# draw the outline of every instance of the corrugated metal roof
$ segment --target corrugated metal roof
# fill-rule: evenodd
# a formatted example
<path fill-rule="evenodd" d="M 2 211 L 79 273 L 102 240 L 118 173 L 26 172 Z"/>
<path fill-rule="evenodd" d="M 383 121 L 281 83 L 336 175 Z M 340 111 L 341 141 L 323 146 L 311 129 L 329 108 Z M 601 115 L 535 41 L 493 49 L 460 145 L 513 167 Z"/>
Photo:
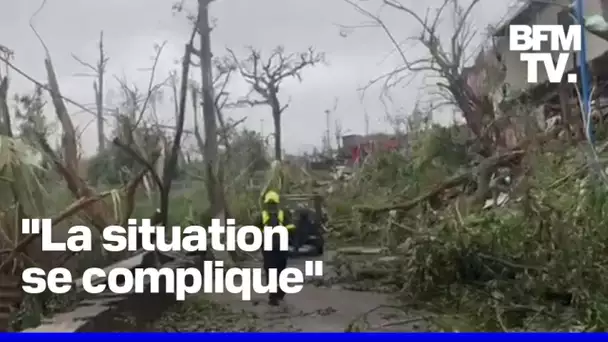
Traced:
<path fill-rule="evenodd" d="M 547 2 L 541 2 L 529 1 L 523 4 L 521 8 L 519 8 L 511 18 L 507 20 L 498 27 L 493 36 L 503 36 L 507 34 L 508 27 L 511 25 L 520 25 L 529 24 L 539 12 L 551 5 L 550 0 L 547 0 Z"/>

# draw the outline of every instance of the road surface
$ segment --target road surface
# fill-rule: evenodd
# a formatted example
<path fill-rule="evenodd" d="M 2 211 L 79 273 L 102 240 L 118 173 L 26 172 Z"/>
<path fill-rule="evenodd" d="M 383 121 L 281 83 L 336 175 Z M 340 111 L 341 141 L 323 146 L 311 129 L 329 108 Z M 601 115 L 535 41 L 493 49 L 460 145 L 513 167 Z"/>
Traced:
<path fill-rule="evenodd" d="M 374 331 L 419 331 L 424 330 L 425 322 L 421 315 L 406 315 L 400 310 L 394 308 L 395 300 L 390 295 L 377 293 L 352 291 L 333 288 L 315 286 L 312 282 L 307 282 L 300 293 L 287 295 L 286 299 L 288 310 L 278 310 L 267 305 L 267 295 L 252 294 L 252 301 L 242 301 L 240 295 L 227 293 L 208 295 L 204 298 L 228 308 L 232 311 L 249 313 L 256 318 L 257 329 L 263 331 L 343 332 L 356 321 L 356 327 L 365 322 L 365 328 Z M 297 267 L 304 271 L 304 261 L 316 259 L 291 259 L 289 267 Z M 331 271 L 331 267 L 325 266 L 325 274 Z M 256 266 L 251 264 L 245 266 Z"/>

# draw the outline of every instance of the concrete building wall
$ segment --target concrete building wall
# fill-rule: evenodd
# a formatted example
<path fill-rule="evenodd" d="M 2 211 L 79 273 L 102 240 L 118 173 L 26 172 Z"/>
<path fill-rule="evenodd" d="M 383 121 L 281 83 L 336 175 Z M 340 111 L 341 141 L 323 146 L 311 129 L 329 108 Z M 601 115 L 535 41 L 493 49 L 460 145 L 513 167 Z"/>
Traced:
<path fill-rule="evenodd" d="M 365 140 L 363 136 L 361 135 L 355 134 L 351 134 L 353 135 L 346 135 L 342 137 L 342 146 L 344 149 L 349 150 L 360 145 Z"/>

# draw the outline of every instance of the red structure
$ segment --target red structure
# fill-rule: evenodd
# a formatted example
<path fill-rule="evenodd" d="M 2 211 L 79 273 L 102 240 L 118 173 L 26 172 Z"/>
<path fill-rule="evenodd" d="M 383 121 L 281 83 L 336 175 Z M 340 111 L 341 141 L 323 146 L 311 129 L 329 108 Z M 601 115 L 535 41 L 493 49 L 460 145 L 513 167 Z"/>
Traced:
<path fill-rule="evenodd" d="M 354 135 L 344 137 L 343 144 L 345 151 L 348 156 L 348 164 L 355 164 L 361 162 L 365 157 L 374 152 L 384 151 L 394 151 L 399 149 L 400 144 L 397 138 L 383 135 L 371 136 L 366 137 Z"/>

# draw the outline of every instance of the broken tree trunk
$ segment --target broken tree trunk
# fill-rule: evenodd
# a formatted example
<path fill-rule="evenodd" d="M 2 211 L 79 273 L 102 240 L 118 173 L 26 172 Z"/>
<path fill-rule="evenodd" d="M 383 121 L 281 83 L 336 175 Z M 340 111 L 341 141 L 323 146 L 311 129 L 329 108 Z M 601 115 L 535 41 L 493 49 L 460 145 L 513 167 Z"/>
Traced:
<path fill-rule="evenodd" d="M 205 163 L 210 216 L 221 219 L 223 225 L 226 225 L 227 211 L 224 190 L 222 184 L 221 179 L 218 175 L 219 171 L 218 158 L 218 143 L 215 100 L 212 71 L 212 57 L 210 37 L 211 31 L 209 20 L 209 12 L 208 8 L 211 0 L 199 0 L 199 4 L 198 21 L 197 25 L 200 38 L 200 49 L 199 54 L 201 70 L 204 129 L 205 133 L 204 152 L 203 156 Z M 231 257 L 222 256 L 221 258 L 226 262 L 234 261 L 237 257 L 235 252 L 229 252 Z"/>
<path fill-rule="evenodd" d="M 369 207 L 365 206 L 357 207 L 358 210 L 364 213 L 373 214 L 395 210 L 401 210 L 406 211 L 431 198 L 436 196 L 446 190 L 462 184 L 467 181 L 474 180 L 478 180 L 478 189 L 473 197 L 472 201 L 478 203 L 485 199 L 485 195 L 488 189 L 489 176 L 494 169 L 500 165 L 511 163 L 521 158 L 524 154 L 524 150 L 516 150 L 505 154 L 487 158 L 480 163 L 480 165 L 466 172 L 452 176 L 425 193 L 409 201 L 398 204 L 394 204 L 378 207 Z"/>

